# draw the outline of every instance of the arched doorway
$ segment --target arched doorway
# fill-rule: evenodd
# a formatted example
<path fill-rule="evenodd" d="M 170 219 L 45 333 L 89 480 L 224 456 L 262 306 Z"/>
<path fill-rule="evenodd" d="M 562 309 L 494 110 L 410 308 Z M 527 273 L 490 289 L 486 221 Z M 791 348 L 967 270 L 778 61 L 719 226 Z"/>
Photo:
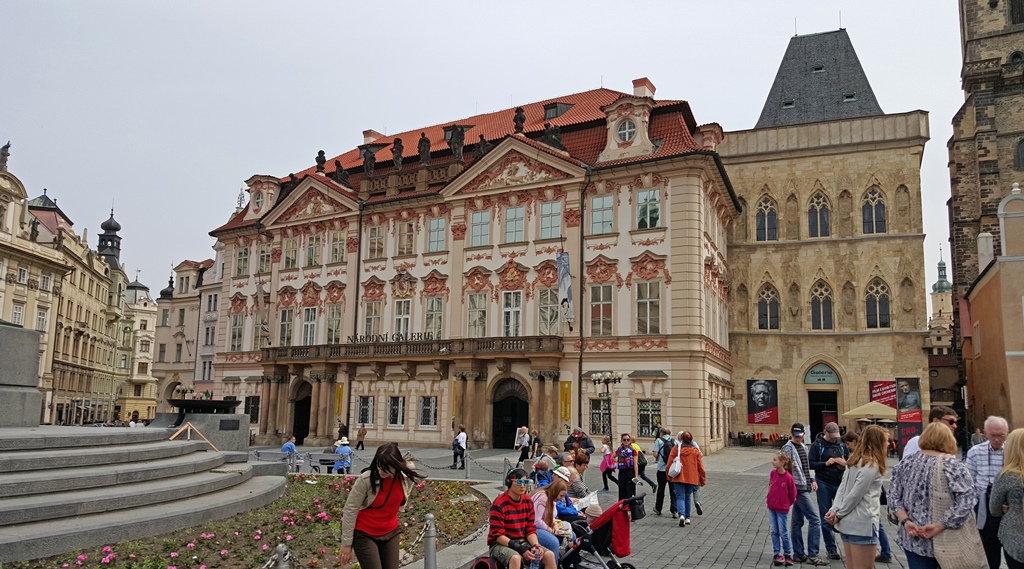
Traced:
<path fill-rule="evenodd" d="M 524 385 L 517 380 L 512 378 L 502 379 L 496 387 L 492 399 L 492 444 L 494 448 L 513 448 L 517 427 L 529 425 L 529 395 Z"/>
<path fill-rule="evenodd" d="M 806 440 L 812 441 L 828 422 L 839 422 L 838 394 L 841 383 L 839 375 L 833 367 L 823 362 L 819 362 L 808 369 L 804 376 L 804 382 L 808 397 L 808 413 L 810 429 L 810 433 Z"/>
<path fill-rule="evenodd" d="M 311 402 L 312 388 L 311 384 L 306 381 L 302 381 L 296 389 L 293 411 L 293 422 L 291 434 L 295 436 L 297 445 L 303 444 L 304 440 L 309 434 L 309 427 L 311 408 Z"/>

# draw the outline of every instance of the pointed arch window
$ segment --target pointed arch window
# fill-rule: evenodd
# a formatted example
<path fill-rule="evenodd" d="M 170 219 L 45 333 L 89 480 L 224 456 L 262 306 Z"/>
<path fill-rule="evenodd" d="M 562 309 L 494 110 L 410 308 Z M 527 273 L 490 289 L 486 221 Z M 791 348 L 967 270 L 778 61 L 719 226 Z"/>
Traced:
<path fill-rule="evenodd" d="M 770 198 L 766 196 L 758 202 L 756 214 L 756 241 L 777 241 L 777 233 L 778 217 L 776 203 Z"/>
<path fill-rule="evenodd" d="M 870 188 L 864 197 L 862 208 L 863 232 L 865 235 L 886 233 L 886 208 L 884 196 L 877 188 Z"/>
<path fill-rule="evenodd" d="M 826 237 L 830 236 L 830 214 L 828 201 L 821 192 L 816 192 L 811 198 L 808 209 L 808 216 L 809 236 L 813 238 L 818 237 Z"/>
<path fill-rule="evenodd" d="M 866 306 L 867 328 L 871 329 L 890 328 L 890 292 L 888 286 L 878 278 L 871 281 L 866 290 Z"/>
<path fill-rule="evenodd" d="M 812 330 L 833 330 L 833 297 L 831 289 L 824 282 L 820 281 L 810 290 L 811 302 L 811 308 Z"/>
<path fill-rule="evenodd" d="M 1015 168 L 1019 170 L 1024 170 L 1024 139 L 1018 143 L 1015 154 Z"/>
<path fill-rule="evenodd" d="M 758 329 L 763 330 L 779 330 L 779 296 L 776 290 L 769 285 L 765 285 L 761 290 L 759 294 L 757 306 L 758 314 Z"/>

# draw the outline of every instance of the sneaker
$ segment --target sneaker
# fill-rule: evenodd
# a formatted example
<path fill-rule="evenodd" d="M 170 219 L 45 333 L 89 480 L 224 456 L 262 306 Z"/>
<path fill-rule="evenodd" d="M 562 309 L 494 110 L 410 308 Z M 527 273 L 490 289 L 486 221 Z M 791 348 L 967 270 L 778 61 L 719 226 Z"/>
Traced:
<path fill-rule="evenodd" d="M 784 556 L 784 564 L 787 568 L 793 565 L 793 557 L 788 554 Z"/>
<path fill-rule="evenodd" d="M 703 513 L 701 505 L 699 502 L 694 502 L 694 508 L 697 514 L 698 515 L 702 515 Z"/>
<path fill-rule="evenodd" d="M 691 522 L 690 518 L 685 518 L 685 525 L 690 525 L 691 523 Z"/>
<path fill-rule="evenodd" d="M 600 492 L 605 493 L 609 492 L 609 490 L 608 488 L 604 488 L 600 490 Z"/>
<path fill-rule="evenodd" d="M 830 561 L 817 557 L 808 558 L 806 562 L 814 566 L 830 566 Z"/>
<path fill-rule="evenodd" d="M 827 555 L 828 559 L 833 560 L 839 560 L 842 558 L 841 557 L 837 550 L 835 551 L 829 551 Z"/>
<path fill-rule="evenodd" d="M 796 554 L 792 556 L 793 561 L 797 563 L 802 563 L 808 560 L 808 556 L 801 554 Z"/>
<path fill-rule="evenodd" d="M 662 515 L 662 511 L 660 510 L 655 509 L 654 511 L 655 515 L 660 516 Z"/>
<path fill-rule="evenodd" d="M 679 527 L 684 527 L 685 525 L 685 518 L 681 517 L 680 516 L 678 523 Z"/>
<path fill-rule="evenodd" d="M 887 556 L 879 555 L 875 557 L 875 562 L 882 563 L 887 563 L 885 564 L 891 563 L 893 559 L 892 556 Z"/>
<path fill-rule="evenodd" d="M 780 554 L 775 554 L 774 557 L 773 565 L 776 566 L 783 566 L 784 562 L 784 557 Z"/>

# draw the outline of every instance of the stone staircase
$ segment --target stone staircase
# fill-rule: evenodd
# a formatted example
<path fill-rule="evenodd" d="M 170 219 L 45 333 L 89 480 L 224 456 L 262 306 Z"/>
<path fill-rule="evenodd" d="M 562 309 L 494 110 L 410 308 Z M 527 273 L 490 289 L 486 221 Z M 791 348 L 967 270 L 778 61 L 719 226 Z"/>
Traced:
<path fill-rule="evenodd" d="M 169 441 L 173 429 L 147 428 L 44 427 L 0 429 L 0 563 L 40 558 L 83 548 L 152 536 L 230 516 L 271 503 L 284 493 L 286 467 L 283 463 L 249 462 L 246 452 L 217 452 L 201 439 Z"/>

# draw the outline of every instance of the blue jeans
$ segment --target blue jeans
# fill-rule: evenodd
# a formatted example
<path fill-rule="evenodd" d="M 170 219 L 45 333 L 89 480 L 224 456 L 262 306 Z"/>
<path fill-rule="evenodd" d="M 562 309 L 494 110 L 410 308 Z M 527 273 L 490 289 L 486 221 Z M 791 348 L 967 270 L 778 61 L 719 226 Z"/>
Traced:
<path fill-rule="evenodd" d="M 880 555 L 883 557 L 892 557 L 892 553 L 888 537 L 884 528 L 884 519 L 879 519 L 878 536 L 880 548 Z"/>
<path fill-rule="evenodd" d="M 539 544 L 544 548 L 553 552 L 556 564 L 559 562 L 560 543 L 558 538 L 550 532 L 539 527 L 536 530 L 537 539 Z"/>
<path fill-rule="evenodd" d="M 824 520 L 824 516 L 832 506 L 839 487 L 818 479 L 817 503 L 822 537 L 827 552 L 831 553 L 838 552 L 835 535 L 831 525 L 827 524 Z"/>
<path fill-rule="evenodd" d="M 805 554 L 802 530 L 806 518 L 809 524 L 808 531 L 806 557 L 818 557 L 821 532 L 820 519 L 810 496 L 810 492 L 798 492 L 797 499 L 791 510 L 792 517 L 790 528 L 790 535 L 795 555 L 801 556 Z"/>
<path fill-rule="evenodd" d="M 909 569 L 940 569 L 940 566 L 934 557 L 921 556 L 908 550 L 904 550 L 906 555 Z"/>
<path fill-rule="evenodd" d="M 689 519 L 691 515 L 691 497 L 697 485 L 682 483 L 675 483 L 674 481 L 673 486 L 676 496 L 677 501 L 676 505 L 678 514 L 684 518 Z"/>
<path fill-rule="evenodd" d="M 769 509 L 769 515 L 772 545 L 773 545 L 773 553 L 777 555 L 783 552 L 787 555 L 791 555 L 792 551 L 789 534 L 787 517 L 788 519 L 788 513 L 779 513 Z"/>

